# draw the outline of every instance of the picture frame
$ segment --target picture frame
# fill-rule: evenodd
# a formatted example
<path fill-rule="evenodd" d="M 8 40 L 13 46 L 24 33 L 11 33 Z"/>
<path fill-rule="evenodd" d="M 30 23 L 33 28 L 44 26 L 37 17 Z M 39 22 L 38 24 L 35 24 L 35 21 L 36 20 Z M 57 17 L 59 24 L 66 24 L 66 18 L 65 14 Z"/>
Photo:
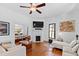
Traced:
<path fill-rule="evenodd" d="M 8 22 L 0 21 L 0 36 L 6 36 L 10 34 L 10 23 Z"/>
<path fill-rule="evenodd" d="M 74 32 L 75 30 L 75 20 L 63 20 L 62 22 L 61 20 L 60 27 L 60 32 Z"/>

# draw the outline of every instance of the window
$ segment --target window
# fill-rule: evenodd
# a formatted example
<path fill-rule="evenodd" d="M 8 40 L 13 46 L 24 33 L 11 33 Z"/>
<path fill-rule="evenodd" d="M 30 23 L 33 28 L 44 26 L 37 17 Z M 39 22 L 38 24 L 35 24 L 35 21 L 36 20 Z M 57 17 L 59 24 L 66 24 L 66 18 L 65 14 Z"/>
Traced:
<path fill-rule="evenodd" d="M 50 24 L 49 25 L 49 39 L 55 39 L 55 32 L 56 24 L 54 23 Z"/>

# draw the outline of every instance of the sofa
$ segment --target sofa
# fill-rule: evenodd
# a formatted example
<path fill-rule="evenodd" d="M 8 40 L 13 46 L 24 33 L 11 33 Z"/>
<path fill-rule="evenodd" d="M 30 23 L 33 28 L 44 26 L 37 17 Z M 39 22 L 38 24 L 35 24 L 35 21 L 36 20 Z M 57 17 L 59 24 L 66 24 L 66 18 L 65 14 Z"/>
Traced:
<path fill-rule="evenodd" d="M 63 56 L 79 56 L 79 40 L 73 40 L 71 43 L 63 46 Z"/>
<path fill-rule="evenodd" d="M 62 55 L 65 56 L 78 56 L 79 54 L 79 40 L 74 40 L 70 43 L 69 43 L 62 41 L 53 40 L 52 44 L 51 45 L 52 48 L 58 48 L 63 50 L 63 51 Z"/>
<path fill-rule="evenodd" d="M 53 40 L 52 44 L 51 45 L 52 48 L 56 48 L 63 49 L 63 45 L 64 43 L 60 41 Z"/>
<path fill-rule="evenodd" d="M 26 56 L 26 47 L 19 45 L 15 46 L 12 47 L 7 49 L 7 50 L 1 46 L 0 47 L 0 56 Z"/>

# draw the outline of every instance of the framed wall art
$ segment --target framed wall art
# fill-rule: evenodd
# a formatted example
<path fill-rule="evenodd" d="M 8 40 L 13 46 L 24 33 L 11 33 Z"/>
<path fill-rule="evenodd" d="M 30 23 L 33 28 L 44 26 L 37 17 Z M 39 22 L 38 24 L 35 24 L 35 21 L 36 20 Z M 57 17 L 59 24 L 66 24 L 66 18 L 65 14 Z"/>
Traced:
<path fill-rule="evenodd" d="M 6 36 L 10 34 L 10 23 L 8 22 L 0 21 L 0 36 Z"/>
<path fill-rule="evenodd" d="M 75 21 L 73 20 L 65 20 L 61 22 L 60 23 L 60 31 L 63 32 L 74 32 L 75 30 Z"/>

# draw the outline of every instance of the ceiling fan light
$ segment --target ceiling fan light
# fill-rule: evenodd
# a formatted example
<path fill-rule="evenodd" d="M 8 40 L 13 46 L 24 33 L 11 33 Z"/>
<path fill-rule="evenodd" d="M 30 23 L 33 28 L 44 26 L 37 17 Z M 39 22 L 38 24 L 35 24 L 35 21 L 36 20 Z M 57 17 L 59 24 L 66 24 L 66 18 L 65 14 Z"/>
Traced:
<path fill-rule="evenodd" d="M 31 11 L 36 11 L 36 8 L 30 8 Z"/>

